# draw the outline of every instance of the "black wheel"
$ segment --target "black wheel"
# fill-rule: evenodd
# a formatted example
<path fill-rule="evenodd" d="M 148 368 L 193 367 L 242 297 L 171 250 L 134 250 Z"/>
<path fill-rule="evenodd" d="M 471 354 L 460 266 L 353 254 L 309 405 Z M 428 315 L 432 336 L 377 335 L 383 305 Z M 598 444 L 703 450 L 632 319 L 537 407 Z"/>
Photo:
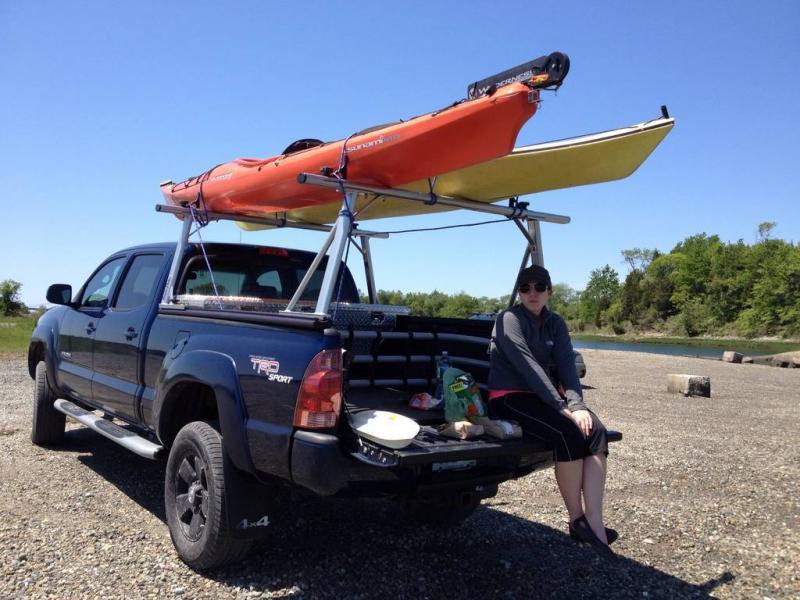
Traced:
<path fill-rule="evenodd" d="M 43 360 L 36 365 L 33 399 L 33 407 L 31 441 L 37 445 L 57 445 L 63 442 L 65 427 L 65 415 L 54 408 L 53 404 L 57 398 L 47 380 L 46 364 Z"/>
<path fill-rule="evenodd" d="M 167 464 L 165 482 L 165 504 L 167 521 L 171 537 L 180 558 L 191 567 L 199 570 L 211 568 L 239 560 L 247 553 L 252 543 L 246 540 L 236 540 L 231 534 L 232 526 L 227 522 L 222 438 L 219 432 L 206 422 L 193 422 L 183 427 L 178 434 L 171 449 Z"/>
<path fill-rule="evenodd" d="M 455 494 L 443 495 L 434 499 L 424 500 L 412 499 L 405 501 L 403 506 L 406 516 L 416 522 L 431 527 L 451 527 L 459 524 L 471 515 L 481 505 L 481 498 L 469 494 L 453 493 Z"/>

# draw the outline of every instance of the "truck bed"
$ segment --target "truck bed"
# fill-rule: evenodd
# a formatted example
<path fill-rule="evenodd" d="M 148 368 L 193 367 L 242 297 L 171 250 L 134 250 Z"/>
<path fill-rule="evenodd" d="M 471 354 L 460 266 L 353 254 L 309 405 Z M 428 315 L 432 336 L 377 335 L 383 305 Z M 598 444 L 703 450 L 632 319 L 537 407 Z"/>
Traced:
<path fill-rule="evenodd" d="M 501 440 L 485 434 L 469 440 L 460 440 L 446 437 L 438 433 L 436 426 L 445 423 L 444 411 L 440 409 L 428 410 L 419 410 L 409 406 L 410 392 L 393 388 L 361 388 L 349 391 L 346 406 L 347 412 L 352 413 L 361 410 L 384 410 L 403 415 L 417 422 L 421 427 L 419 434 L 406 448 L 392 450 L 360 437 L 351 440 L 357 449 L 352 453 L 365 462 L 387 466 L 405 466 L 431 464 L 433 460 L 442 463 L 452 463 L 458 461 L 484 460 L 494 458 L 525 457 L 528 463 L 542 463 L 551 460 L 552 449 L 542 441 L 527 437 L 519 439 Z M 621 432 L 608 431 L 609 443 L 621 440 Z"/>
<path fill-rule="evenodd" d="M 431 410 L 418 410 L 408 405 L 411 397 L 411 392 L 393 388 L 360 388 L 351 390 L 348 394 L 346 407 L 349 412 L 367 409 L 372 410 L 382 410 L 400 414 L 413 420 L 422 426 L 426 425 L 435 426 L 445 421 L 443 407 Z"/>
<path fill-rule="evenodd" d="M 408 391 L 390 388 L 366 388 L 351 391 L 348 396 L 347 411 L 351 413 L 363 410 L 384 410 L 403 415 L 417 422 L 421 427 L 419 434 L 407 447 L 397 450 L 386 448 L 363 438 L 356 439 L 359 454 L 387 466 L 429 464 L 434 460 L 442 462 L 460 461 L 492 458 L 496 456 L 517 457 L 539 452 L 550 453 L 549 449 L 541 442 L 526 439 L 502 440 L 486 435 L 468 440 L 462 440 L 446 437 L 438 433 L 436 426 L 445 423 L 444 411 L 440 409 L 428 410 L 418 410 L 407 405 L 411 395 Z"/>

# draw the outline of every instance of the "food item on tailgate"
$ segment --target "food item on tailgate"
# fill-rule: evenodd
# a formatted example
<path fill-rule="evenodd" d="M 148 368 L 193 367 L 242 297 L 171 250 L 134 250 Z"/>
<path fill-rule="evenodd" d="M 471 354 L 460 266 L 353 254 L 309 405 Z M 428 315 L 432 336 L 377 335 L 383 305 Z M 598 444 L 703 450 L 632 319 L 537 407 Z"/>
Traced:
<path fill-rule="evenodd" d="M 440 427 L 438 431 L 441 435 L 457 439 L 469 439 L 481 436 L 484 432 L 484 429 L 482 425 L 475 424 L 465 420 L 449 423 Z"/>
<path fill-rule="evenodd" d="M 514 421 L 491 419 L 487 417 L 479 417 L 473 421 L 481 425 L 487 434 L 499 439 L 522 438 L 522 430 L 519 424 Z"/>
<path fill-rule="evenodd" d="M 444 387 L 445 417 L 448 422 L 456 422 L 477 417 L 485 416 L 487 412 L 480 395 L 479 389 L 473 377 L 465 371 L 450 367 L 444 373 Z"/>
<path fill-rule="evenodd" d="M 439 407 L 444 400 L 441 398 L 435 398 L 426 392 L 414 394 L 409 402 L 410 407 L 420 410 L 430 410 Z"/>

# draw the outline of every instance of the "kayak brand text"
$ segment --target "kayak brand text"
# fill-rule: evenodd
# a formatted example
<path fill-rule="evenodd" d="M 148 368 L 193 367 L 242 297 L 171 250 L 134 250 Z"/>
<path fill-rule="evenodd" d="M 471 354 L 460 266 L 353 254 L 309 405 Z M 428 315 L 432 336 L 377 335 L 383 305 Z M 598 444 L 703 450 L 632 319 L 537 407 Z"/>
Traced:
<path fill-rule="evenodd" d="M 396 141 L 400 139 L 400 134 L 391 134 L 393 135 L 381 136 L 373 140 L 366 142 L 347 147 L 347 152 L 354 152 L 359 150 L 368 148 Z"/>

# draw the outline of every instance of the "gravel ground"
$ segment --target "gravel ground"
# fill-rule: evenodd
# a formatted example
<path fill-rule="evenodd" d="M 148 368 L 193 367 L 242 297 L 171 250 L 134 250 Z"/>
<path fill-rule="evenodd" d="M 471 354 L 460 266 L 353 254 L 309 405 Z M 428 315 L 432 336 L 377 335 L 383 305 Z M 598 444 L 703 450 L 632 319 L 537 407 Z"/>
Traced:
<path fill-rule="evenodd" d="M 22 357 L 0 359 L 0 598 L 167 597 L 206 598 L 469 598 L 600 597 L 659 598 L 800 598 L 800 508 L 797 494 L 800 477 L 799 402 L 800 370 L 623 352 L 585 350 L 587 401 L 611 428 L 623 431 L 625 439 L 612 447 L 607 497 L 606 522 L 619 530 L 618 559 L 610 564 L 565 536 L 566 520 L 551 469 L 502 486 L 500 493 L 461 526 L 445 532 L 416 528 L 401 518 L 394 504 L 383 501 L 291 497 L 271 515 L 270 537 L 242 563 L 199 575 L 177 559 L 166 528 L 162 496 L 164 466 L 135 456 L 91 432 L 70 424 L 63 448 L 47 450 L 30 445 L 31 385 Z M 712 399 L 688 398 L 666 393 L 666 373 L 687 373 L 711 376 Z"/>

